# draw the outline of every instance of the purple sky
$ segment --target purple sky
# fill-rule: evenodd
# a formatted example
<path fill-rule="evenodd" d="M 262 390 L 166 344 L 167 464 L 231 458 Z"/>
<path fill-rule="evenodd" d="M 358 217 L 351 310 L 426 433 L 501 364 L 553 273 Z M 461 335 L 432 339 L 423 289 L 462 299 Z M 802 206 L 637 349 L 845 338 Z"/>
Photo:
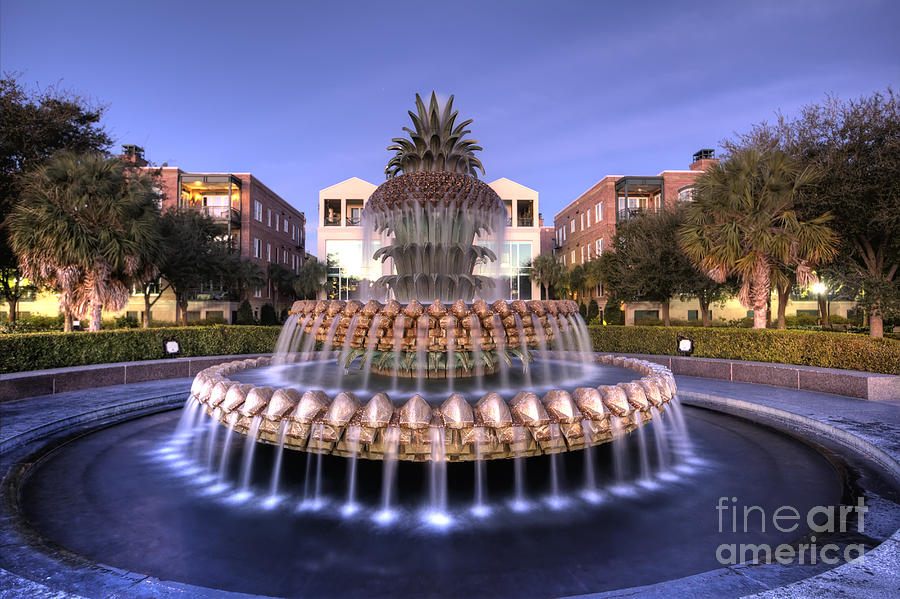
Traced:
<path fill-rule="evenodd" d="M 654 174 L 666 168 L 686 168 L 692 153 L 781 110 L 789 113 L 832 92 L 845 99 L 900 85 L 900 4 L 893 0 L 704 2 L 495 2 L 421 3 L 353 2 L 168 2 L 4 0 L 0 6 L 0 69 L 23 72 L 22 82 L 60 85 L 110 106 L 105 121 L 117 142 L 143 145 L 151 162 L 173 164 L 189 171 L 250 171 L 308 216 L 309 249 L 315 250 L 315 216 L 318 190 L 354 175 L 380 184 L 390 154 L 384 149 L 406 124 L 415 93 L 455 94 L 461 118 L 474 118 L 472 137 L 482 142 L 487 181 L 504 176 L 540 191 L 545 220 L 606 174 Z"/>

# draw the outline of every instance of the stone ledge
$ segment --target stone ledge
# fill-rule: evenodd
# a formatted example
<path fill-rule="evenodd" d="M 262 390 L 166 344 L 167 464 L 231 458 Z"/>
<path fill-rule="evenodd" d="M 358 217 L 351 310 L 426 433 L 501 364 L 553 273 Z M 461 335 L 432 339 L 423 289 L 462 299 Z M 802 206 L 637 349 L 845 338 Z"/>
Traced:
<path fill-rule="evenodd" d="M 164 379 L 193 377 L 203 369 L 232 360 L 258 357 L 270 354 L 249 354 L 243 355 L 208 356 L 90 365 L 6 374 L 0 375 L 0 401 L 4 401 L 42 395 L 47 395 L 107 386 L 117 385 Z"/>
<path fill-rule="evenodd" d="M 623 354 L 628 356 L 658 363 L 669 368 L 673 374 L 739 382 L 771 385 L 794 389 L 828 393 L 869 400 L 900 400 L 900 376 L 860 371 L 773 363 L 679 356 L 639 354 Z"/>

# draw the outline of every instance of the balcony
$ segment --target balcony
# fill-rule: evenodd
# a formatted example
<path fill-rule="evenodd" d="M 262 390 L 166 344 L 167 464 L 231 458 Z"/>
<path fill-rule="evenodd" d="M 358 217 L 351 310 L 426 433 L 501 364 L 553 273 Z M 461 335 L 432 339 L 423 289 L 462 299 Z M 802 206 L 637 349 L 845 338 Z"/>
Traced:
<path fill-rule="evenodd" d="M 625 222 L 635 218 L 645 212 L 645 210 L 641 208 L 628 208 L 617 211 L 617 222 Z"/>
<path fill-rule="evenodd" d="M 346 226 L 359 226 L 362 219 L 358 216 L 348 216 L 346 219 Z"/>
<path fill-rule="evenodd" d="M 328 227 L 329 226 L 336 227 L 341 226 L 341 219 L 339 215 L 326 215 L 324 218 L 324 226 Z"/>
<path fill-rule="evenodd" d="M 229 221 L 234 225 L 239 226 L 241 221 L 240 211 L 234 208 L 227 206 L 209 206 L 198 207 L 205 215 L 216 220 L 223 221 Z"/>
<path fill-rule="evenodd" d="M 534 219 L 531 217 L 518 217 L 517 222 L 517 227 L 534 227 Z"/>

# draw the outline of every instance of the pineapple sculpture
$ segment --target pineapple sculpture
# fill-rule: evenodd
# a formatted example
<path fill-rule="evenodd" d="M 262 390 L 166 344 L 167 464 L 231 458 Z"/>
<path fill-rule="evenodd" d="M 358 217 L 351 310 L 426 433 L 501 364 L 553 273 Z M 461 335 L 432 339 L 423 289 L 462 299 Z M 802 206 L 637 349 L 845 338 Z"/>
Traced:
<path fill-rule="evenodd" d="M 506 211 L 498 195 L 487 185 L 478 179 L 478 170 L 485 171 L 475 152 L 482 149 L 475 140 L 465 139 L 472 119 L 456 124 L 458 112 L 453 109 L 453 95 L 442 109 L 433 92 L 427 109 L 420 96 L 416 93 L 416 113 L 408 111 L 415 129 L 403 128 L 410 138 L 395 138 L 388 150 L 396 152 L 385 169 L 387 181 L 374 191 L 367 204 L 365 217 L 375 232 L 393 236 L 392 243 L 373 254 L 376 260 L 392 259 L 397 274 L 381 277 L 376 283 L 392 290 L 399 302 L 450 302 L 460 299 L 470 303 L 478 290 L 495 285 L 490 278 L 473 274 L 476 263 L 496 260 L 496 254 L 488 248 L 474 245 L 476 235 L 484 237 L 498 232 L 506 223 Z"/>

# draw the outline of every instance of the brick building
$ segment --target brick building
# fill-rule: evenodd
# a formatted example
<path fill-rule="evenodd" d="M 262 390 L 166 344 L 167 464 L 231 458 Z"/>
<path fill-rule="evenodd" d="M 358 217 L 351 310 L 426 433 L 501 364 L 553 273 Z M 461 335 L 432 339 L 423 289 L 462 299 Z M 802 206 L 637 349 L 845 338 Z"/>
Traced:
<path fill-rule="evenodd" d="M 554 219 L 556 254 L 568 269 L 592 260 L 610 249 L 617 224 L 634 217 L 644 211 L 673 206 L 678 202 L 691 200 L 696 180 L 704 170 L 717 162 L 712 149 L 703 149 L 694 154 L 688 170 L 665 170 L 654 176 L 639 175 L 633 176 L 607 175 L 559 212 Z M 633 324 L 644 319 L 659 319 L 661 311 L 660 304 L 655 302 L 635 302 L 624 305 L 625 324 Z M 712 319 L 729 321 L 744 318 L 751 313 L 734 298 L 724 303 L 713 306 L 710 311 Z M 670 318 L 677 320 L 700 320 L 696 300 L 682 301 L 676 297 L 670 301 Z M 797 296 L 789 302 L 787 316 L 817 314 L 817 302 Z M 845 315 L 855 308 L 855 302 L 840 301 L 832 303 L 831 314 Z M 601 310 L 605 310 L 606 300 L 600 287 L 588 290 L 587 300 L 596 299 Z"/>
<path fill-rule="evenodd" d="M 296 273 L 305 262 L 305 216 L 250 173 L 209 173 L 187 172 L 173 166 L 151 167 L 143 157 L 143 148 L 126 144 L 121 158 L 137 167 L 159 172 L 159 190 L 162 194 L 161 209 L 187 208 L 201 211 L 221 223 L 226 234 L 240 255 L 253 261 L 266 273 L 270 264 L 279 264 Z M 218 281 L 209 281 L 191 292 L 187 312 L 187 320 L 219 318 L 231 323 L 242 299 L 235 297 Z M 268 278 L 265 285 L 252 289 L 248 298 L 257 317 L 263 304 L 272 304 L 278 312 L 289 306 L 290 298 L 280 296 Z M 42 293 L 19 304 L 19 315 L 55 315 L 59 312 L 58 295 Z M 152 320 L 175 321 L 175 298 L 170 289 L 165 291 L 156 300 L 151 310 Z M 144 297 L 137 288 L 122 313 L 104 313 L 104 318 L 126 315 L 142 320 L 144 308 Z"/>
<path fill-rule="evenodd" d="M 221 223 L 233 246 L 241 256 L 257 263 L 265 274 L 270 264 L 278 264 L 296 274 L 306 259 L 305 244 L 305 214 L 299 211 L 250 173 L 186 172 L 173 166 L 151 167 L 144 161 L 141 148 L 134 146 L 124 146 L 125 152 L 122 158 L 144 168 L 158 170 L 163 197 L 161 207 L 163 211 L 171 209 L 189 209 L 201 211 Z M 188 311 L 190 318 L 205 318 L 211 312 L 230 321 L 241 298 L 227 297 L 227 291 L 214 281 L 196 290 Z M 288 306 L 290 299 L 279 294 L 267 276 L 266 283 L 252 290 L 248 299 L 257 316 L 262 305 L 270 303 L 279 311 Z"/>
<path fill-rule="evenodd" d="M 555 215 L 554 222 L 557 253 L 567 267 L 582 264 L 597 257 L 610 247 L 616 230 L 616 224 L 627 220 L 646 210 L 657 210 L 664 206 L 673 206 L 676 202 L 689 200 L 692 196 L 695 180 L 708 166 L 717 162 L 712 150 L 701 150 L 695 154 L 688 170 L 665 170 L 654 176 L 639 175 L 635 176 L 607 175 Z M 593 296 L 601 295 L 594 290 Z"/>

